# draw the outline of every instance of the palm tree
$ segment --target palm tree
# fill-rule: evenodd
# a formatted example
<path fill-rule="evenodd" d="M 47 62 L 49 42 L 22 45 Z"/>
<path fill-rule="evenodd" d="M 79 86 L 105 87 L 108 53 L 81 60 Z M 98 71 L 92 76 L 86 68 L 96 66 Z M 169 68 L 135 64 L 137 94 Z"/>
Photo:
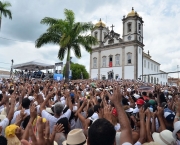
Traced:
<path fill-rule="evenodd" d="M 73 11 L 71 10 L 65 9 L 64 11 L 65 19 L 56 19 L 48 17 L 45 17 L 45 18 L 41 20 L 41 24 L 47 24 L 49 27 L 44 34 L 41 35 L 36 41 L 36 47 L 39 48 L 43 45 L 49 43 L 57 44 L 60 48 L 59 47 L 58 58 L 61 60 L 65 59 L 64 58 L 66 53 L 67 53 L 66 62 L 65 81 L 67 82 L 69 79 L 70 59 L 70 54 L 71 50 L 73 50 L 75 55 L 77 58 L 81 58 L 81 45 L 87 52 L 91 53 L 91 46 L 97 44 L 98 42 L 96 38 L 90 35 L 85 35 L 85 32 L 87 32 L 93 28 L 93 24 L 89 22 L 88 23 L 76 22 L 75 21 L 75 15 Z"/>
<path fill-rule="evenodd" d="M 9 19 L 12 19 L 12 15 L 10 10 L 6 8 L 11 7 L 11 4 L 8 2 L 1 2 L 0 0 L 0 29 L 1 29 L 2 15 L 4 15 L 4 17 L 7 17 L 8 15 Z"/>

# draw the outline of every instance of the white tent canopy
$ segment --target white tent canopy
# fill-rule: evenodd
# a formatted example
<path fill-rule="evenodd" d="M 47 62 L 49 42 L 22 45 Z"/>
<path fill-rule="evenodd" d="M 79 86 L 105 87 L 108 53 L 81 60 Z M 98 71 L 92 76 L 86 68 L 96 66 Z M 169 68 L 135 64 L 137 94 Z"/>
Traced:
<path fill-rule="evenodd" d="M 54 65 L 47 64 L 34 61 L 30 61 L 32 62 L 21 63 L 23 64 L 17 64 L 12 67 L 14 69 L 27 70 L 25 69 L 33 71 L 36 70 L 43 70 L 50 69 L 54 69 Z"/>

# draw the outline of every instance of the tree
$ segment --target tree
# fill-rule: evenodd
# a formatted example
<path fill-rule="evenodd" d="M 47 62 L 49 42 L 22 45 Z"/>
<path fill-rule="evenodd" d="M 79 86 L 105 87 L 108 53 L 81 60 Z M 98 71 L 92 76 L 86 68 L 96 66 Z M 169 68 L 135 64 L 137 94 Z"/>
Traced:
<path fill-rule="evenodd" d="M 53 43 L 59 45 L 58 59 L 63 60 L 64 58 L 66 53 L 67 53 L 66 62 L 66 66 L 65 79 L 66 83 L 69 79 L 70 59 L 70 51 L 72 50 L 77 58 L 81 58 L 81 45 L 87 52 L 91 53 L 91 46 L 97 44 L 98 42 L 96 38 L 90 35 L 85 35 L 85 32 L 87 32 L 93 28 L 93 24 L 90 22 L 85 23 L 81 22 L 75 22 L 75 15 L 73 11 L 71 10 L 65 9 L 64 11 L 65 19 L 56 19 L 48 17 L 46 17 L 40 21 L 42 24 L 46 24 L 50 27 L 46 30 L 46 33 L 42 34 L 36 41 L 36 47 L 39 48 L 43 45 L 49 43 Z"/>
<path fill-rule="evenodd" d="M 8 15 L 9 19 L 12 19 L 12 15 L 10 10 L 6 8 L 11 7 L 11 4 L 8 2 L 1 2 L 0 0 L 0 30 L 1 28 L 2 19 L 2 15 L 5 17 L 7 17 Z"/>
<path fill-rule="evenodd" d="M 83 65 L 76 63 L 71 63 L 70 68 L 72 71 L 72 80 L 81 79 L 81 73 L 82 71 L 83 79 L 88 79 L 89 77 L 89 75 L 84 65 Z M 66 70 L 66 66 L 63 71 L 63 76 L 66 72 L 65 73 Z"/>

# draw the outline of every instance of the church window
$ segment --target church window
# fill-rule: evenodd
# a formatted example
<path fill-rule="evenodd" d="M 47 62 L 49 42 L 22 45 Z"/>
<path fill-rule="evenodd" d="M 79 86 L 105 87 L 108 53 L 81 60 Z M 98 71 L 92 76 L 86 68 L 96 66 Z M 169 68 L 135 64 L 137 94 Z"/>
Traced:
<path fill-rule="evenodd" d="M 102 59 L 102 67 L 106 67 L 106 56 L 103 56 Z"/>
<path fill-rule="evenodd" d="M 93 68 L 97 68 L 97 58 L 93 58 Z"/>
<path fill-rule="evenodd" d="M 146 68 L 146 60 L 144 60 L 144 68 Z"/>
<path fill-rule="evenodd" d="M 148 61 L 148 70 L 150 67 L 150 63 Z"/>
<path fill-rule="evenodd" d="M 157 73 L 158 71 L 158 65 L 157 67 Z"/>
<path fill-rule="evenodd" d="M 94 32 L 94 36 L 97 40 L 97 36 L 98 32 Z"/>
<path fill-rule="evenodd" d="M 153 64 L 151 62 L 151 70 L 153 70 Z"/>
<path fill-rule="evenodd" d="M 156 71 L 156 65 L 154 65 L 154 71 Z"/>
<path fill-rule="evenodd" d="M 109 67 L 112 67 L 113 63 L 113 56 L 111 54 L 109 57 Z"/>
<path fill-rule="evenodd" d="M 127 64 L 131 64 L 132 62 L 132 53 L 128 52 L 127 55 Z"/>
<path fill-rule="evenodd" d="M 115 56 L 116 66 L 120 65 L 120 55 L 118 54 Z"/>
<path fill-rule="evenodd" d="M 141 48 L 139 48 L 139 54 L 141 54 Z"/>
<path fill-rule="evenodd" d="M 128 28 L 128 32 L 131 32 L 132 27 L 131 29 L 132 26 L 131 23 L 129 23 L 127 24 Z"/>
<path fill-rule="evenodd" d="M 139 37 L 139 41 L 141 41 L 141 37 Z"/>
<path fill-rule="evenodd" d="M 139 22 L 138 26 L 138 30 L 140 31 L 137 32 L 141 33 L 141 24 Z"/>

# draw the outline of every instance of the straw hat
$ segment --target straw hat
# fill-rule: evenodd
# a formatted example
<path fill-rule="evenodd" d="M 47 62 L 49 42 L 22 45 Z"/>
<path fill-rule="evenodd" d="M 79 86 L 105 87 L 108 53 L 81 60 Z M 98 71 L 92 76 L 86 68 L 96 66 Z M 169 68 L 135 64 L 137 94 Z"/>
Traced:
<path fill-rule="evenodd" d="M 54 114 L 54 113 L 50 107 L 47 107 L 46 110 L 48 113 L 53 114 Z"/>
<path fill-rule="evenodd" d="M 68 139 L 61 144 L 66 145 L 68 144 L 71 145 L 82 144 L 87 145 L 86 140 L 86 138 L 82 130 L 83 129 L 76 129 L 72 130 L 68 133 L 67 138 Z"/>
<path fill-rule="evenodd" d="M 167 130 L 163 130 L 162 132 L 158 133 L 155 132 L 152 134 L 153 140 L 161 145 L 167 145 L 171 144 L 175 142 L 175 139 L 174 139 L 171 131 Z"/>
<path fill-rule="evenodd" d="M 177 138 L 176 134 L 180 129 L 180 121 L 178 121 L 174 123 L 174 127 L 173 136 L 176 140 Z"/>

